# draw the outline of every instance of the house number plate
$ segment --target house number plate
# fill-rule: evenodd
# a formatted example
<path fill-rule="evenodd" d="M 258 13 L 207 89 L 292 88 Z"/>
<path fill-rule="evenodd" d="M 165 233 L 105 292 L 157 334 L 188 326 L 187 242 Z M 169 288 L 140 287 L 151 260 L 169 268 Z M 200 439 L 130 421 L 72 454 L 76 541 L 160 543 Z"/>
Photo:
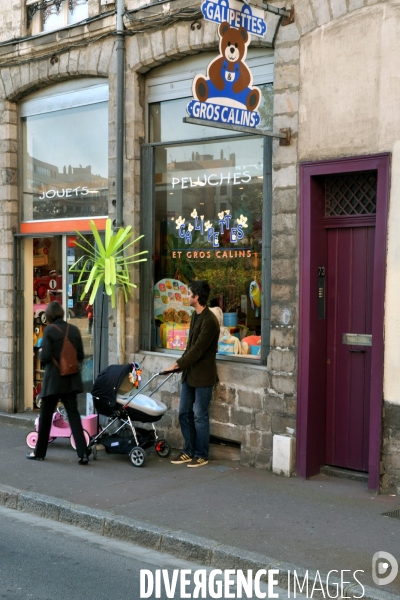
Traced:
<path fill-rule="evenodd" d="M 372 346 L 372 335 L 367 334 L 363 334 L 345 333 L 342 339 L 343 344 L 352 345 L 368 346 Z"/>

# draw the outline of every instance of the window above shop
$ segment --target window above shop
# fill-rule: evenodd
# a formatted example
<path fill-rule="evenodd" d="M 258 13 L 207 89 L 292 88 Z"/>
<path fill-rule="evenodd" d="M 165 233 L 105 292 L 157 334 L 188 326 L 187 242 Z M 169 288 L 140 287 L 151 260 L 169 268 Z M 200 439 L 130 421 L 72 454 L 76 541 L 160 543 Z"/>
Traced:
<path fill-rule="evenodd" d="M 79 22 L 88 18 L 88 0 L 26 0 L 27 20 L 27 27 L 31 29 L 32 35 L 57 29 Z"/>
<path fill-rule="evenodd" d="M 146 79 L 146 94 L 148 105 L 147 139 L 150 143 L 159 142 L 169 142 L 192 139 L 203 139 L 207 137 L 221 137 L 221 129 L 183 123 L 183 117 L 187 116 L 186 107 L 192 96 L 192 85 L 194 76 L 206 70 L 208 64 L 215 53 L 206 52 L 166 66 L 154 69 Z M 261 90 L 262 98 L 259 109 L 261 120 L 260 128 L 267 129 L 272 129 L 273 102 L 273 77 L 274 55 L 272 50 L 264 48 L 249 48 L 246 61 L 252 72 L 253 84 L 258 86 Z M 236 135 L 233 131 L 225 135 Z"/>
<path fill-rule="evenodd" d="M 79 82 L 67 82 L 36 93 L 20 105 L 22 152 L 22 185 L 21 218 L 22 222 L 43 221 L 54 219 L 65 219 L 90 218 L 107 215 L 108 211 L 108 85 L 102 80 L 91 80 L 92 85 L 86 80 Z"/>

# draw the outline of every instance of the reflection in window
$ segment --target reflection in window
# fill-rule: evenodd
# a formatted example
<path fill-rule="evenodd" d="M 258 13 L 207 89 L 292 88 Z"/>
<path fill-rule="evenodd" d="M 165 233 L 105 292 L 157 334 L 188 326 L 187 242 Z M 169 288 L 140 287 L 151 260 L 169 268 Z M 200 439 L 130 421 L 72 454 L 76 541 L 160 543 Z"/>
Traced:
<path fill-rule="evenodd" d="M 225 333 L 231 345 L 220 344 L 219 351 L 227 354 L 240 352 L 234 338 L 247 350 L 246 356 L 260 357 L 261 331 L 262 207 L 263 197 L 263 141 L 259 138 L 239 138 L 235 136 L 221 141 L 155 147 L 155 230 L 154 345 L 158 347 L 181 350 L 186 346 L 191 311 L 188 300 L 187 285 L 192 279 L 206 279 L 210 282 L 212 304 L 220 307 L 224 316 Z"/>
<path fill-rule="evenodd" d="M 23 156 L 23 198 L 22 217 L 23 221 L 100 216 L 108 215 L 108 114 L 107 101 L 94 104 L 86 105 L 22 118 Z"/>
<path fill-rule="evenodd" d="M 171 142 L 186 139 L 203 139 L 209 137 L 221 137 L 221 129 L 206 126 L 187 124 L 183 124 L 182 119 L 186 112 L 186 107 L 191 98 L 182 98 L 149 104 L 149 139 L 151 143 L 158 142 Z M 258 110 L 261 119 L 258 128 L 272 130 L 273 108 L 273 83 L 256 86 L 261 90 L 262 98 Z M 233 131 L 231 135 L 235 135 Z"/>

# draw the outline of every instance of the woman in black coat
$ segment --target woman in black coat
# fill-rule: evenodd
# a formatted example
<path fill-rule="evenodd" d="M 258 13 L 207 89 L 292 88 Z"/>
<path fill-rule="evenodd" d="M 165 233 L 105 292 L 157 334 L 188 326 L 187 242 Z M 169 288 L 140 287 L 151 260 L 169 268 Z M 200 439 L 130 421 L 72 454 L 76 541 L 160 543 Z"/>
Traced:
<path fill-rule="evenodd" d="M 82 392 L 83 388 L 80 371 L 70 375 L 60 375 L 58 366 L 67 324 L 63 319 L 64 315 L 64 310 L 58 302 L 49 302 L 45 313 L 48 325 L 45 329 L 41 348 L 40 359 L 46 365 L 41 393 L 41 410 L 40 414 L 38 438 L 34 452 L 26 454 L 26 458 L 33 460 L 44 460 L 46 455 L 53 414 L 59 401 L 63 403 L 68 415 L 69 423 L 75 440 L 79 463 L 83 465 L 88 464 L 88 459 L 90 452 L 87 447 L 84 436 L 80 417 L 77 407 L 77 393 Z M 79 328 L 69 323 L 68 337 L 77 352 L 77 358 L 80 363 L 84 357 L 83 346 Z"/>

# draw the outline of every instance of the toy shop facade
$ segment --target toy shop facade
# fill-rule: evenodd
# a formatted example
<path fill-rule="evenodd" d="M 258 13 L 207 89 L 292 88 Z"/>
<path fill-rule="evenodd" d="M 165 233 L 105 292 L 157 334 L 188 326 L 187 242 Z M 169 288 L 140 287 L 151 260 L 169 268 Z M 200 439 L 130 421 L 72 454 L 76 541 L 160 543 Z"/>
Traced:
<path fill-rule="evenodd" d="M 269 286 L 269 270 L 264 268 L 266 251 L 265 223 L 271 203 L 271 140 L 263 137 L 184 123 L 195 75 L 204 71 L 215 53 L 203 53 L 151 71 L 144 79 L 146 88 L 145 141 L 141 146 L 140 184 L 142 189 L 140 211 L 133 210 L 129 200 L 132 184 L 125 184 L 124 225 L 132 224 L 135 232 L 144 234 L 144 245 L 152 259 L 141 265 L 139 289 L 125 309 L 127 322 L 133 306 L 140 301 L 140 321 L 131 331 L 126 327 L 123 360 L 140 359 L 147 372 L 153 370 L 154 351 L 162 362 L 169 363 L 172 355 L 183 352 L 187 340 L 191 310 L 188 300 L 188 284 L 191 279 L 207 279 L 211 288 L 210 301 L 221 321 L 221 336 L 217 360 L 251 366 L 266 375 L 269 322 L 261 291 Z M 118 334 L 108 328 L 107 302 L 97 300 L 91 308 L 88 294 L 82 298 L 84 283 L 78 283 L 79 274 L 73 267 L 94 243 L 89 224 L 92 218 L 99 230 L 103 230 L 108 214 L 113 218 L 114 181 L 108 173 L 116 167 L 110 157 L 115 91 L 107 78 L 80 78 L 52 85 L 27 96 L 19 104 L 19 138 L 20 226 L 16 237 L 21 257 L 19 276 L 24 299 L 22 303 L 21 368 L 19 410 L 37 408 L 44 366 L 40 363 L 40 346 L 46 324 L 45 309 L 50 301 L 57 300 L 63 305 L 68 319 L 79 327 L 84 342 L 85 358 L 82 372 L 85 390 L 80 399 L 80 410 L 90 411 L 90 392 L 93 380 L 100 368 L 121 358 L 116 350 Z M 253 82 L 261 92 L 259 111 L 263 128 L 272 129 L 273 81 L 273 52 L 266 47 L 248 50 L 247 61 L 252 71 Z M 111 323 L 119 318 L 110 312 Z"/>
<path fill-rule="evenodd" d="M 291 253 L 286 299 L 282 318 L 272 326 L 271 290 L 272 208 L 272 137 L 242 131 L 183 122 L 187 116 L 218 120 L 228 126 L 254 126 L 253 107 L 257 105 L 257 129 L 273 130 L 274 27 L 263 38 L 234 41 L 246 55 L 247 72 L 252 74 L 241 102 L 228 106 L 219 100 L 201 109 L 193 107 L 195 77 L 208 77 L 208 66 L 219 57 L 219 24 L 202 21 L 199 30 L 184 22 L 164 31 L 163 44 L 153 46 L 159 33 L 149 33 L 152 43 L 146 47 L 146 35 L 126 37 L 123 176 L 123 225 L 131 225 L 135 236 L 143 234 L 142 249 L 148 250 L 148 260 L 132 268 L 132 279 L 138 286 L 129 302 L 110 309 L 106 295 L 99 293 L 92 307 L 74 264 L 88 256 L 94 243 L 89 224 L 91 219 L 103 231 L 107 217 L 116 218 L 116 109 L 118 105 L 114 38 L 95 40 L 85 50 L 65 49 L 58 63 L 38 59 L 41 70 L 29 72 L 7 95 L 8 114 L 18 127 L 11 126 L 10 151 L 17 166 L 12 188 L 14 237 L 13 282 L 17 282 L 10 312 L 19 315 L 13 326 L 13 375 L 5 408 L 11 412 L 38 408 L 44 366 L 39 360 L 47 305 L 52 299 L 62 302 L 68 320 L 81 330 L 86 358 L 82 370 L 84 390 L 78 401 L 81 414 L 90 412 L 90 389 L 99 370 L 109 364 L 134 361 L 141 363 L 143 381 L 176 360 L 186 346 L 191 310 L 188 299 L 188 283 L 193 279 L 208 279 L 211 288 L 210 303 L 220 319 L 221 330 L 217 358 L 219 380 L 211 407 L 211 434 L 213 439 L 231 447 L 243 463 L 269 468 L 271 464 L 273 431 L 283 432 L 295 422 L 295 385 L 294 322 L 296 311 L 293 230 L 282 254 Z M 159 428 L 175 448 L 181 446 L 178 412 L 180 386 L 179 377 L 174 377 L 159 395 L 169 408 Z M 53 42 L 43 35 L 43 49 Z M 271 346 L 286 349 L 271 353 Z M 184 41 L 190 35 L 190 49 Z"/>

